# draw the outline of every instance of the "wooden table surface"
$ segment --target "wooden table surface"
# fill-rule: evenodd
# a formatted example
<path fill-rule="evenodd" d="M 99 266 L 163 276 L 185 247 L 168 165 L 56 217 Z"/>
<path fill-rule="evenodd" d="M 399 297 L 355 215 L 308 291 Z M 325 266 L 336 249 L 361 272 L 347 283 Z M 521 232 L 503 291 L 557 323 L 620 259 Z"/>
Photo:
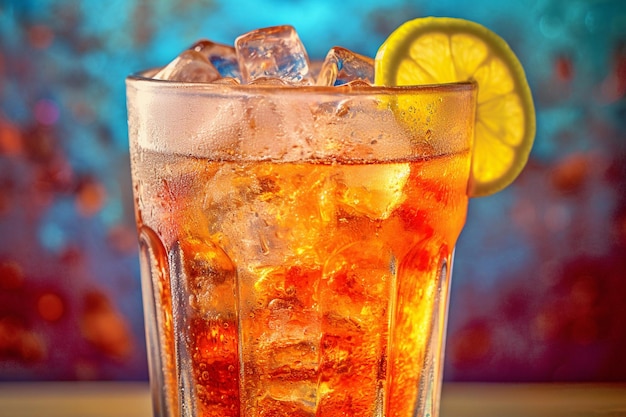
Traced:
<path fill-rule="evenodd" d="M 446 383 L 444 387 L 441 413 L 441 417 L 618 417 L 626 416 L 626 384 L 496 384 Z M 152 417 L 148 385 L 141 383 L 114 383 L 99 382 L 91 383 L 0 383 L 0 417 Z"/>

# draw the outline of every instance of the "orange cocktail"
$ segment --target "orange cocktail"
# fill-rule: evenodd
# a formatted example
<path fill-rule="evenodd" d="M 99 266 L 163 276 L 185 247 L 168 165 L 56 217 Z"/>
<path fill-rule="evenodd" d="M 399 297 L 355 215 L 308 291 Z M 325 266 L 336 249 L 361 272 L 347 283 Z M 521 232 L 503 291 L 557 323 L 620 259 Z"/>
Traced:
<path fill-rule="evenodd" d="M 142 249 L 142 273 L 148 282 L 147 313 L 152 359 L 160 357 L 154 371 L 164 392 L 163 415 L 230 416 L 412 416 L 417 408 L 427 414 L 439 388 L 449 276 L 455 242 L 465 221 L 475 89 L 471 84 L 422 88 L 376 89 L 372 87 L 344 87 L 254 88 L 208 85 L 191 88 L 136 78 L 130 81 L 129 93 L 133 172 Z M 424 131 L 408 129 L 384 101 L 411 100 L 424 105 Z M 244 105 L 237 121 L 212 119 L 228 101 Z M 206 119 L 191 127 L 179 125 L 182 111 L 196 115 L 203 111 Z M 168 115 L 147 123 L 143 112 Z M 312 122 L 281 132 L 279 125 Z M 197 129 L 192 141 L 178 133 Z M 149 103 L 150 109 L 134 107 L 134 103 Z M 250 105 L 261 100 L 270 108 Z M 212 126 L 212 132 L 203 132 L 203 126 Z"/>

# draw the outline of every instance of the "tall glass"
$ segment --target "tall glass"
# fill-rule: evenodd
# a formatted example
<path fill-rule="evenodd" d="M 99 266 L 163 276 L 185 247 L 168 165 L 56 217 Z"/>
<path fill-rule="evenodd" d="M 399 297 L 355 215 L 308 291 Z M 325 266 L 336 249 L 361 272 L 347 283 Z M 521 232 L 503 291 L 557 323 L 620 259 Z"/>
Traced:
<path fill-rule="evenodd" d="M 291 416 L 436 416 L 438 411 L 450 274 L 455 243 L 465 221 L 475 107 L 476 86 L 468 83 L 433 86 L 388 88 L 363 86 L 311 87 L 241 86 L 168 82 L 133 75 L 127 81 L 130 141 L 151 383 L 156 416 Z"/>

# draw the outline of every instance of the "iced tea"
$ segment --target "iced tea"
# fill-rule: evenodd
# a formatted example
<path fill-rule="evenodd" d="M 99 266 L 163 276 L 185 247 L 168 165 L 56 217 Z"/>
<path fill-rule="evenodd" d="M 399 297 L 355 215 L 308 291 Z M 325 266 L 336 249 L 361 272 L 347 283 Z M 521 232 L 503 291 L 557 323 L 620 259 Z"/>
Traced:
<path fill-rule="evenodd" d="M 455 242 L 465 221 L 475 89 L 472 84 L 415 88 L 333 87 L 256 87 L 165 83 L 138 77 L 129 81 L 129 123 L 151 371 L 157 416 L 320 416 L 408 416 L 436 414 L 440 386 L 449 279 Z M 412 127 L 398 110 L 398 102 L 415 102 Z"/>

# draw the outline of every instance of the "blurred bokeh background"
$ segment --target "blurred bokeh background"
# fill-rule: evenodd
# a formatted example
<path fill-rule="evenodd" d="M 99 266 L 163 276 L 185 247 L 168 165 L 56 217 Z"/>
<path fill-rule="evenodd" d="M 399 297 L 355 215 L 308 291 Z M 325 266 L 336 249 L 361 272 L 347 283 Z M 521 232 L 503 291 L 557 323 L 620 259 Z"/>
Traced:
<path fill-rule="evenodd" d="M 462 17 L 484 24 L 505 38 L 523 62 L 534 95 L 538 119 L 536 144 L 526 170 L 512 186 L 497 195 L 471 201 L 467 226 L 459 241 L 453 278 L 445 375 L 447 381 L 626 381 L 626 29 L 626 3 L 622 0 L 382 0 L 249 0 L 245 1 L 215 0 L 0 0 L 0 380 L 146 380 L 147 371 L 127 140 L 124 77 L 133 71 L 163 64 L 201 37 L 229 44 L 239 34 L 258 27 L 289 23 L 296 27 L 312 58 L 321 58 L 336 44 L 372 57 L 386 36 L 406 19 L 427 15 Z"/>

